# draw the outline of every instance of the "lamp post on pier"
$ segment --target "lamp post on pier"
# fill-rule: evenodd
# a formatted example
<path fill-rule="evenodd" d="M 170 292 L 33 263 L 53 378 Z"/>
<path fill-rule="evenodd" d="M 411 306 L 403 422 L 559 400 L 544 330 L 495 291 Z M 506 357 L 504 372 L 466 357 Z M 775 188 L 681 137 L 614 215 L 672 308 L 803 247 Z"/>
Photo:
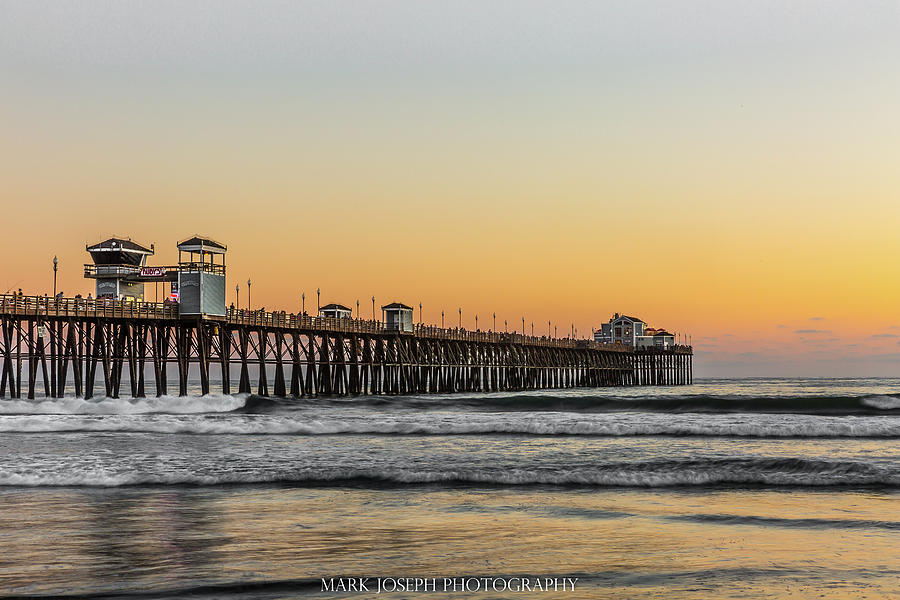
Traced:
<path fill-rule="evenodd" d="M 461 330 L 461 314 L 462 310 L 460 306 L 458 313 L 459 311 L 459 327 Z"/>
<path fill-rule="evenodd" d="M 360 302 L 358 298 L 356 302 L 357 314 L 356 312 L 357 319 L 360 319 Z"/>
<path fill-rule="evenodd" d="M 534 322 L 531 322 L 531 334 L 533 338 L 534 336 Z"/>
<path fill-rule="evenodd" d="M 475 318 L 475 322 L 476 332 L 478 329 L 478 316 L 476 313 Z"/>
<path fill-rule="evenodd" d="M 445 312 L 442 308 L 441 315 L 441 328 L 444 329 L 445 327 Z"/>
<path fill-rule="evenodd" d="M 526 333 L 525 330 L 525 318 L 523 315 L 522 320 L 522 324 L 523 330 L 522 328 L 523 335 L 524 337 Z"/>
<path fill-rule="evenodd" d="M 305 310 L 305 292 L 301 292 L 301 314 L 305 316 L 306 311 Z"/>
<path fill-rule="evenodd" d="M 493 331 L 496 332 L 496 312 L 494 312 L 493 315 Z"/>
<path fill-rule="evenodd" d="M 252 309 L 251 296 L 251 280 L 248 276 L 247 284 L 248 298 L 248 311 Z"/>
<path fill-rule="evenodd" d="M 239 284 L 236 283 L 235 287 L 236 297 L 236 309 L 240 310 L 239 309 Z"/>
<path fill-rule="evenodd" d="M 551 322 L 552 321 L 548 320 L 548 338 L 552 337 L 551 336 Z"/>
<path fill-rule="evenodd" d="M 506 318 L 504 321 L 505 333 L 508 333 L 508 321 Z"/>
<path fill-rule="evenodd" d="M 54 299 L 56 298 L 57 288 L 57 278 L 58 264 L 58 260 L 57 256 L 53 256 L 53 293 Z"/>
<path fill-rule="evenodd" d="M 375 301 L 376 299 L 374 295 L 373 295 L 371 299 L 372 303 L 372 317 L 373 323 L 375 320 Z"/>
<path fill-rule="evenodd" d="M 317 291 L 317 316 L 320 311 L 320 306 L 321 308 L 320 301 L 320 288 L 317 288 L 316 293 Z"/>
<path fill-rule="evenodd" d="M 423 317 L 423 306 L 422 302 L 419 303 L 420 315 L 420 324 L 424 324 Z"/>

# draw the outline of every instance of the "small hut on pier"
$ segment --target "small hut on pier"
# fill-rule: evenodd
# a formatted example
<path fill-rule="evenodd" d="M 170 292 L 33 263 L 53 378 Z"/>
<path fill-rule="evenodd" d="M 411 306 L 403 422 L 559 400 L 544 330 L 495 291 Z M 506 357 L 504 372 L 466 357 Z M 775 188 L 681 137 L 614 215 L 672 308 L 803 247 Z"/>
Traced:
<path fill-rule="evenodd" d="M 336 318 L 350 318 L 352 315 L 352 309 L 343 305 L 335 303 L 331 303 L 319 308 L 319 317 Z"/>
<path fill-rule="evenodd" d="M 225 302 L 226 296 L 225 258 L 226 246 L 209 238 L 195 235 L 178 243 L 179 258 L 178 271 L 179 315 L 184 316 L 201 316 L 224 317 L 226 308 Z"/>
<path fill-rule="evenodd" d="M 413 308 L 401 303 L 396 302 L 382 306 L 384 327 L 389 331 L 410 332 L 414 332 L 413 317 Z"/>

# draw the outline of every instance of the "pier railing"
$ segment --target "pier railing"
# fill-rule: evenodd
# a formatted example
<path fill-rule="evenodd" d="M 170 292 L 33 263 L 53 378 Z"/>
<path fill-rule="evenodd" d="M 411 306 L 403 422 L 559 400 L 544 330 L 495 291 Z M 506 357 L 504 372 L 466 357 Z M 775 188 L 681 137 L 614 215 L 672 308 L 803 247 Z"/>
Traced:
<path fill-rule="evenodd" d="M 524 335 L 520 333 L 468 330 L 461 328 L 443 328 L 431 325 L 415 324 L 412 331 L 398 331 L 396 325 L 388 325 L 381 321 L 351 318 L 320 317 L 279 311 L 251 310 L 228 308 L 224 320 L 233 325 L 278 329 L 385 335 L 397 333 L 422 338 L 468 342 L 476 342 L 560 348 L 581 348 L 625 352 L 635 352 L 630 346 L 600 343 L 585 339 L 557 338 Z M 120 318 L 177 320 L 179 316 L 178 304 L 173 302 L 148 302 L 133 300 L 78 298 L 61 298 L 8 294 L 0 296 L 0 313 L 27 316 Z M 689 352 L 691 347 L 679 345 L 662 351 Z M 640 348 L 638 352 L 657 352 L 652 348 Z"/>
<path fill-rule="evenodd" d="M 226 315 L 227 322 L 243 326 L 305 330 L 330 331 L 345 333 L 392 334 L 411 335 L 415 337 L 470 342 L 501 343 L 562 348 L 586 348 L 630 352 L 630 348 L 619 345 L 603 344 L 589 340 L 566 338 L 549 338 L 545 336 L 530 336 L 516 333 L 485 331 L 477 330 L 473 331 L 462 328 L 449 328 L 420 324 L 415 324 L 412 331 L 398 330 L 397 326 L 387 325 L 382 321 L 348 318 L 318 317 L 314 316 L 281 312 L 267 312 L 263 310 L 247 310 L 228 308 Z"/>
<path fill-rule="evenodd" d="M 126 300 L 82 298 L 60 298 L 45 296 L 29 296 L 13 294 L 0 295 L 0 313 L 27 316 L 129 318 L 170 319 L 178 319 L 178 305 L 174 303 L 160 303 Z"/>

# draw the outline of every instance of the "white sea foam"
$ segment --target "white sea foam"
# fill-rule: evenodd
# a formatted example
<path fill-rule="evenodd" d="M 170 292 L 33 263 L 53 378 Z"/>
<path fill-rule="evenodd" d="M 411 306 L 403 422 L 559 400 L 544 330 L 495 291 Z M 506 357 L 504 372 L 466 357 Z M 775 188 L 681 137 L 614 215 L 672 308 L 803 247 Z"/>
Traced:
<path fill-rule="evenodd" d="M 700 420 L 679 415 L 666 416 L 630 414 L 574 416 L 562 413 L 543 414 L 539 417 L 506 413 L 432 413 L 377 415 L 363 412 L 338 416 L 341 410 L 328 414 L 287 416 L 277 415 L 210 414 L 198 415 L 154 414 L 136 415 L 33 415 L 0 416 L 0 432 L 11 433 L 73 432 L 124 432 L 170 434 L 297 435 L 369 434 L 392 435 L 456 435 L 501 434 L 602 436 L 718 436 L 771 438 L 798 437 L 900 437 L 900 419 L 894 417 L 754 416 L 751 420 L 740 415 L 718 416 Z"/>
<path fill-rule="evenodd" d="M 461 483 L 499 485 L 577 485 L 607 487 L 662 487 L 731 484 L 757 484 L 781 486 L 900 485 L 900 474 L 882 471 L 849 472 L 845 469 L 793 470 L 789 468 L 767 468 L 763 466 L 694 466 L 690 468 L 679 468 L 674 464 L 670 467 L 647 470 L 638 465 L 613 469 L 554 471 L 514 469 L 501 471 L 461 470 L 429 471 L 406 469 L 301 469 L 293 471 L 237 472 L 206 474 L 187 472 L 159 473 L 112 473 L 99 469 L 58 472 L 0 472 L 0 486 L 67 486 L 112 487 L 135 485 L 204 485 L 325 482 L 337 483 L 365 480 L 404 484 L 441 483 Z"/>
<path fill-rule="evenodd" d="M 876 396 L 866 397 L 862 399 L 862 403 L 868 406 L 882 410 L 891 410 L 900 409 L 900 398 L 897 397 L 880 395 Z"/>
<path fill-rule="evenodd" d="M 28 400 L 0 400 L 0 414 L 9 415 L 33 415 L 38 414 L 71 415 L 83 414 L 106 415 L 125 415 L 157 413 L 178 413 L 183 414 L 196 413 L 227 412 L 243 407 L 246 402 L 247 395 L 213 395 L 180 397 L 170 395 L 148 398 L 109 398 L 87 399 L 71 397 L 57 399 L 36 401 Z"/>

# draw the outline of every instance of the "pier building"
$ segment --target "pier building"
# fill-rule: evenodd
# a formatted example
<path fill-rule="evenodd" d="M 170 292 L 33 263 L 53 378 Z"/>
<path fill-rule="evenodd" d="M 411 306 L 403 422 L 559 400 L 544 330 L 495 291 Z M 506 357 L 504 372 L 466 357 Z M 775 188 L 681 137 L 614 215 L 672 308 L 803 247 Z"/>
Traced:
<path fill-rule="evenodd" d="M 144 300 L 144 280 L 141 276 L 142 269 L 146 267 L 147 258 L 155 253 L 153 246 L 147 247 L 133 241 L 129 238 L 112 237 L 95 244 L 86 246 L 86 251 L 90 254 L 93 264 L 85 264 L 84 276 L 95 280 L 95 298 L 102 298 Z"/>
<path fill-rule="evenodd" d="M 179 312 L 180 316 L 224 317 L 226 313 L 226 269 L 225 260 L 226 246 L 208 238 L 195 235 L 178 243 L 179 262 L 177 268 L 178 278 Z"/>
<path fill-rule="evenodd" d="M 405 332 L 414 332 L 413 317 L 413 308 L 399 302 L 395 302 L 382 306 L 383 316 L 383 321 L 386 329 L 390 331 Z"/>
<path fill-rule="evenodd" d="M 348 318 L 352 318 L 352 309 L 343 305 L 335 303 L 331 303 L 324 306 L 320 307 L 319 312 L 320 317 L 339 319 Z"/>
<path fill-rule="evenodd" d="M 635 317 L 615 313 L 608 323 L 603 323 L 600 330 L 595 331 L 594 336 L 595 341 L 602 343 L 619 344 L 634 347 L 637 345 L 637 338 L 644 335 L 644 328 L 646 324 L 643 320 Z"/>

